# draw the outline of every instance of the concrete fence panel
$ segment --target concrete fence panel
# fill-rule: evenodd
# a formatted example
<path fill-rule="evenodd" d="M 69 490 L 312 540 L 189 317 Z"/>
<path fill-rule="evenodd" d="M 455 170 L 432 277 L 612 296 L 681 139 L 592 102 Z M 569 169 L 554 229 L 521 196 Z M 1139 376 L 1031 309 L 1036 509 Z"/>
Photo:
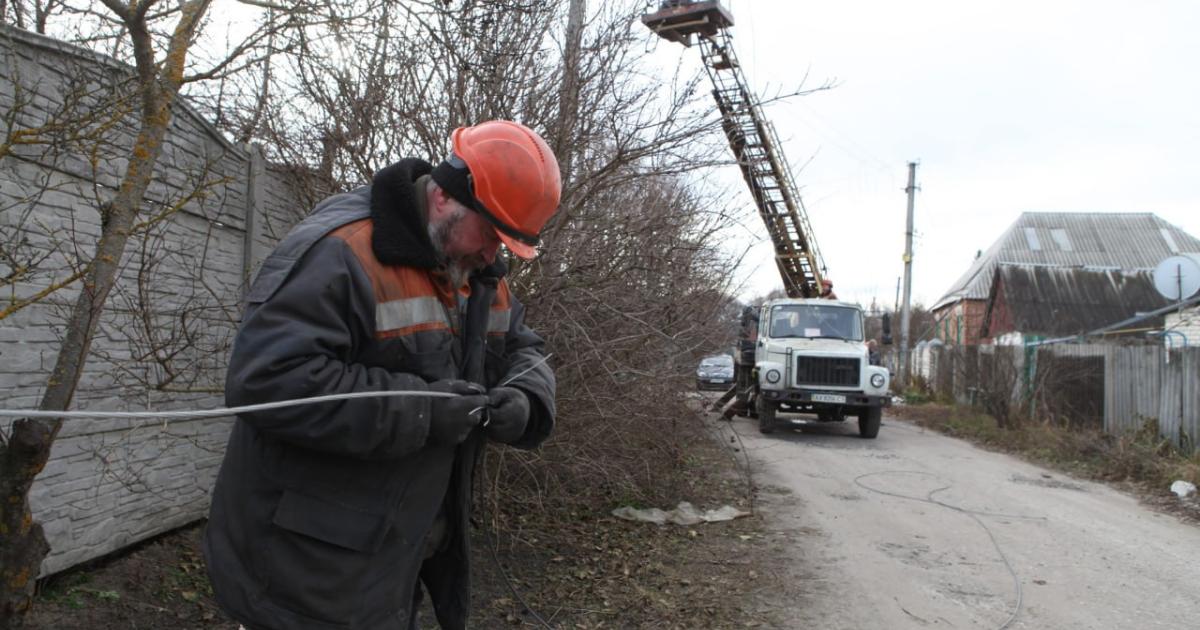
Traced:
<path fill-rule="evenodd" d="M 72 408 L 122 410 L 209 408 L 221 406 L 225 366 L 246 281 L 274 243 L 307 209 L 291 176 L 267 164 L 254 148 L 234 145 L 184 101 L 173 108 L 172 122 L 140 218 L 149 223 L 130 240 L 116 287 L 110 296 Z M 0 157 L 0 277 L 8 278 L 0 308 L 13 310 L 0 319 L 0 398 L 7 409 L 36 408 L 56 357 L 67 314 L 80 288 L 67 280 L 90 256 L 101 229 L 100 207 L 115 195 L 136 130 L 130 104 L 131 69 L 92 52 L 0 25 L 0 109 L 7 112 L 1 131 L 37 141 L 15 145 Z M 30 493 L 35 518 L 44 525 L 52 550 L 41 568 L 44 576 L 203 517 L 231 422 L 226 418 L 167 423 L 118 420 L 67 420 L 52 450 L 51 459 Z M 59 284 L 64 285 L 21 308 L 15 308 Z"/>

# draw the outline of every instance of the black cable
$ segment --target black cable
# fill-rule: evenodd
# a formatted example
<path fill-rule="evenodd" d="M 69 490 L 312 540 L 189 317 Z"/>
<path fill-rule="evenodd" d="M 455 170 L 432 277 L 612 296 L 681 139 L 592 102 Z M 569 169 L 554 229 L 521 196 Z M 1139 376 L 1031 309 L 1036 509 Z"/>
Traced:
<path fill-rule="evenodd" d="M 974 511 L 933 499 L 933 495 L 944 490 L 951 488 L 954 484 L 948 484 L 930 491 L 924 498 L 885 491 L 867 485 L 861 482 L 863 478 L 880 475 L 910 474 L 926 476 L 941 479 L 935 474 L 919 471 L 892 470 L 867 473 L 859 476 L 854 479 L 855 484 L 871 492 L 903 499 L 933 504 L 965 514 L 974 520 L 988 535 L 994 547 L 1012 578 L 1016 595 L 1016 600 L 1012 613 L 1002 625 L 998 626 L 996 630 L 1005 630 L 1016 620 L 1022 607 L 1023 591 L 1018 575 L 1003 551 L 993 531 L 979 518 L 980 514 L 1013 518 L 1042 518 L 1025 516 L 1000 514 Z"/>
<path fill-rule="evenodd" d="M 522 596 L 504 568 L 499 558 L 496 544 L 491 535 L 491 529 L 487 523 L 486 514 L 487 497 L 486 492 L 487 486 L 484 486 L 484 496 L 481 497 L 480 526 L 484 533 L 485 540 L 494 563 L 503 580 L 516 600 L 547 630 L 556 630 L 556 628 L 540 615 Z"/>

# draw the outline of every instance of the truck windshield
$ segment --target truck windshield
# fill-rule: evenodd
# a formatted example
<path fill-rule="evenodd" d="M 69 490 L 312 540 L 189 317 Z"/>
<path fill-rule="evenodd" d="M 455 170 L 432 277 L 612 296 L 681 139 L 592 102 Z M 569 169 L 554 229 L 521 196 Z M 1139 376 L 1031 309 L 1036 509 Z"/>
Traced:
<path fill-rule="evenodd" d="M 801 338 L 832 338 L 859 341 L 863 340 L 862 322 L 859 310 L 847 307 L 806 304 L 785 304 L 772 307 L 770 320 L 771 324 L 770 336 L 774 338 L 788 337 Z"/>

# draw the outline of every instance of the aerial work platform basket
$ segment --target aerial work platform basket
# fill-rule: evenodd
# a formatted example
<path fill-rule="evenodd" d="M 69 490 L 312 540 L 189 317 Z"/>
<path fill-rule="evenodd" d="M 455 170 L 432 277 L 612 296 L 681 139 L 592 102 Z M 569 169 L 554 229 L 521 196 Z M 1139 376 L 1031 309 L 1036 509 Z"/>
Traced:
<path fill-rule="evenodd" d="M 716 0 L 697 2 L 689 2 L 685 0 L 668 0 L 661 3 L 659 11 L 642 16 L 642 23 L 660 36 L 670 41 L 688 46 L 692 44 L 692 35 L 711 37 L 716 35 L 722 30 L 733 25 L 733 19 L 730 13 Z"/>

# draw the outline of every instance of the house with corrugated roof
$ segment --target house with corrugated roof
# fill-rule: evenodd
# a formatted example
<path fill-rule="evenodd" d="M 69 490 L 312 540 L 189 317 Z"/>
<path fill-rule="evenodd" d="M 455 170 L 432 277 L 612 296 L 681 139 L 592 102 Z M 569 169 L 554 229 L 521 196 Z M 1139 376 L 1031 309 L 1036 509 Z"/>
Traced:
<path fill-rule="evenodd" d="M 1123 272 L 1103 277 L 1092 274 L 1077 275 L 1073 282 L 1061 274 L 1043 275 L 1048 284 L 1037 285 L 1038 276 L 1024 271 L 1012 271 L 1014 282 L 1026 281 L 1020 289 L 1025 292 L 1038 291 L 1040 287 L 1063 287 L 1056 317 L 1084 317 L 1065 314 L 1069 310 L 1099 310 L 1095 299 L 1071 292 L 1085 290 L 1101 280 L 1114 283 L 1110 296 L 1126 285 L 1124 278 L 1136 272 L 1150 273 L 1164 258 L 1188 252 L 1200 252 L 1200 240 L 1151 213 L 1053 213 L 1025 212 L 985 251 L 975 259 L 967 270 L 934 305 L 935 337 L 950 344 L 973 344 L 990 341 L 984 323 L 998 268 L 1002 265 L 1035 268 L 1075 269 L 1093 272 Z M 1132 308 L 1136 311 L 1151 311 L 1154 305 L 1138 306 L 1134 297 L 1118 310 Z M 1048 294 L 1031 296 L 1034 300 L 1049 298 Z M 1021 300 L 1031 297 L 1023 294 Z"/>

